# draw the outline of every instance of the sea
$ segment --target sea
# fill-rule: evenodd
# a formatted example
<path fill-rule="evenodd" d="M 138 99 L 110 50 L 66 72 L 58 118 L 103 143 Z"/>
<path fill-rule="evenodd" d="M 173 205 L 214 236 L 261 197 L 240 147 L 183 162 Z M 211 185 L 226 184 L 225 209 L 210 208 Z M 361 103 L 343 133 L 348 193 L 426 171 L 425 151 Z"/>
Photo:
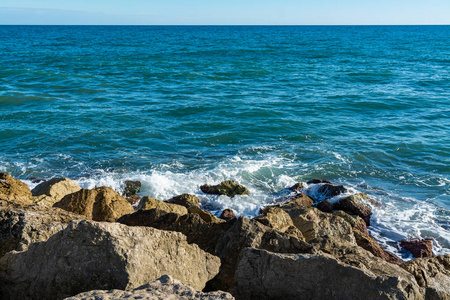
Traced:
<path fill-rule="evenodd" d="M 8 172 L 33 188 L 41 178 L 69 177 L 84 187 L 108 186 L 123 192 L 125 180 L 139 180 L 143 183 L 139 195 L 164 200 L 183 193 L 198 195 L 203 206 L 217 214 L 229 207 L 238 215 L 250 217 L 258 215 L 260 209 L 276 201 L 288 186 L 316 178 L 323 178 L 348 187 L 350 191 L 367 193 L 383 204 L 375 208 L 369 233 L 385 248 L 406 259 L 412 258 L 397 245 L 401 239 L 432 238 L 434 254 L 450 254 L 450 26 L 0 26 L 0 172 Z M 231 197 L 203 194 L 199 187 L 204 184 L 216 184 L 226 180 L 234 180 L 249 188 L 251 195 Z"/>

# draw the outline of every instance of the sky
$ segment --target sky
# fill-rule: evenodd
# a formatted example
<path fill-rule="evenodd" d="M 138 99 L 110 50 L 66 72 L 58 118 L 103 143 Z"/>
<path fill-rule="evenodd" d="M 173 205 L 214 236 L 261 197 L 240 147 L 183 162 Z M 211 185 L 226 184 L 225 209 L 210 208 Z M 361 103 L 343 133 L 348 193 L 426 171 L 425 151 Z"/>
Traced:
<path fill-rule="evenodd" d="M 115 0 L 0 0 L 0 25 L 415 25 L 450 24 L 450 0 L 295 0 Z"/>

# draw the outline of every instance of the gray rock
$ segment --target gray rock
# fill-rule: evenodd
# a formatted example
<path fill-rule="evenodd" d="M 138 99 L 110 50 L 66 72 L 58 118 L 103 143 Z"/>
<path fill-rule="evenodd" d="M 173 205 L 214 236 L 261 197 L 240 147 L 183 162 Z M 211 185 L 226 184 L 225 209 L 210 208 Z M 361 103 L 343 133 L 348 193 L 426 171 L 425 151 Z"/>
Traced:
<path fill-rule="evenodd" d="M 373 268 L 360 268 L 347 263 L 343 263 L 328 255 L 296 254 L 280 254 L 252 248 L 247 248 L 242 251 L 236 273 L 232 294 L 238 299 L 351 299 L 424 299 L 423 290 L 419 288 L 413 277 L 399 267 L 392 265 L 372 256 L 373 263 L 378 265 Z"/>
<path fill-rule="evenodd" d="M 215 292 L 204 293 L 196 290 L 189 286 L 185 285 L 168 275 L 165 275 L 154 281 L 129 291 L 117 290 L 96 290 L 83 293 L 64 299 L 67 300 L 102 300 L 125 299 L 131 299 L 166 300 L 174 299 L 181 300 L 192 300 L 196 299 L 201 300 L 214 300 L 218 299 L 231 300 L 235 298 L 229 293 L 219 291 Z"/>
<path fill-rule="evenodd" d="M 13 250 L 22 251 L 27 249 L 30 244 L 46 240 L 57 232 L 67 227 L 70 221 L 83 218 L 83 216 L 70 213 L 61 209 L 36 205 L 24 208 L 4 207 L 0 207 L 0 257 L 6 253 Z"/>
<path fill-rule="evenodd" d="M 179 233 L 159 230 L 145 227 L 130 227 L 120 224 L 82 220 L 73 222 L 65 229 L 57 233 L 44 242 L 31 245 L 27 251 L 8 253 L 0 259 L 0 299 L 59 299 L 90 290 L 101 289 L 132 289 L 156 279 L 165 274 L 169 274 L 182 282 L 200 290 L 205 286 L 206 282 L 219 273 L 220 259 L 203 251 L 196 245 L 188 244 L 185 236 Z"/>

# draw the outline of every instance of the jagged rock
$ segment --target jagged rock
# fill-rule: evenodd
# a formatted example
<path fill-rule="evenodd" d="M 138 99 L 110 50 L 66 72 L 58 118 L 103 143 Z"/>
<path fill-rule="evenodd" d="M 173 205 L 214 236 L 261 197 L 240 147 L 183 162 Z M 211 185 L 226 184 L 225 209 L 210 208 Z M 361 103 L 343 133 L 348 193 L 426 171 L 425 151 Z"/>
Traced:
<path fill-rule="evenodd" d="M 34 201 L 35 203 L 51 207 L 54 203 L 59 202 L 64 196 L 78 191 L 82 188 L 74 181 L 67 178 L 53 178 L 51 179 L 40 183 L 31 191 L 32 195 L 36 197 Z"/>
<path fill-rule="evenodd" d="M 132 206 L 133 204 L 133 206 L 141 201 L 141 197 L 137 195 L 133 194 L 134 195 L 127 196 L 126 199 Z"/>
<path fill-rule="evenodd" d="M 118 290 L 96 290 L 83 293 L 64 299 L 65 300 L 99 300 L 122 299 L 141 299 L 164 300 L 168 299 L 187 300 L 201 299 L 202 300 L 214 300 L 218 299 L 231 300 L 235 298 L 229 293 L 219 291 L 206 293 L 198 291 L 189 286 L 183 284 L 178 280 L 174 279 L 168 275 L 164 275 L 158 279 L 142 286 L 128 291 Z"/>
<path fill-rule="evenodd" d="M 199 245 L 201 249 L 210 253 L 214 254 L 217 241 L 225 231 L 229 229 L 233 222 L 209 223 L 205 221 L 197 214 L 190 214 L 180 215 L 175 213 L 171 213 L 158 209 L 152 209 L 150 210 L 140 210 L 132 214 L 121 217 L 117 222 L 131 226 L 145 226 L 152 227 L 163 230 L 167 230 L 180 232 L 187 236 L 187 242 Z"/>
<path fill-rule="evenodd" d="M 369 236 L 369 230 L 368 232 L 367 226 L 365 222 L 361 217 L 354 215 L 350 215 L 344 212 L 344 211 L 339 210 L 332 213 L 335 215 L 341 217 L 351 225 L 353 229 L 359 230 L 362 233 L 368 236 Z"/>
<path fill-rule="evenodd" d="M 239 217 L 228 231 L 224 233 L 220 240 L 217 242 L 215 254 L 221 258 L 222 264 L 219 274 L 209 283 L 211 287 L 219 287 L 223 290 L 226 290 L 234 280 L 234 277 L 240 252 L 247 247 L 251 247 L 260 249 L 264 249 L 275 252 L 292 253 L 310 253 L 314 250 L 311 245 L 290 235 L 286 234 L 263 225 L 257 221 L 249 219 L 245 217 Z"/>
<path fill-rule="evenodd" d="M 44 241 L 57 232 L 65 228 L 71 220 L 82 219 L 84 216 L 77 215 L 58 208 L 53 208 L 35 205 L 24 208 L 0 207 L 0 258 L 6 253 L 13 250 L 21 251 L 25 250 L 32 244 L 37 242 Z"/>
<path fill-rule="evenodd" d="M 294 254 L 285 254 L 273 253 L 259 249 L 247 248 L 242 251 L 237 269 L 233 286 L 231 292 L 237 299 L 255 299 L 259 300 L 272 299 L 386 299 L 423 299 L 423 293 L 412 276 L 400 268 L 372 256 L 366 266 L 355 265 L 340 261 L 328 255 Z"/>
<path fill-rule="evenodd" d="M 370 236 L 363 233 L 358 230 L 355 229 L 353 230 L 357 245 L 370 252 L 375 256 L 379 257 L 385 260 L 390 263 L 397 264 L 403 263 L 403 260 L 399 258 L 392 253 L 384 249 L 372 238 Z"/>
<path fill-rule="evenodd" d="M 366 223 L 368 227 L 370 224 L 370 219 L 372 212 L 370 208 L 364 201 L 368 201 L 371 197 L 368 195 L 363 193 L 359 193 L 341 199 L 333 204 L 335 210 L 342 210 L 350 214 L 360 216 Z"/>
<path fill-rule="evenodd" d="M 90 290 L 101 289 L 132 289 L 156 279 L 164 274 L 168 274 L 188 285 L 200 290 L 204 287 L 206 282 L 219 272 L 220 259 L 203 251 L 196 245 L 188 244 L 183 234 L 143 227 L 131 227 L 120 224 L 83 220 L 70 223 L 68 227 L 52 236 L 47 241 L 31 245 L 27 251 L 8 253 L 0 259 L 0 295 L 5 299 L 59 299 Z"/>
<path fill-rule="evenodd" d="M 138 206 L 138 209 L 147 210 L 153 209 L 156 208 L 167 212 L 171 212 L 176 213 L 182 215 L 184 215 L 188 213 L 188 211 L 185 206 L 180 205 L 176 204 L 168 203 L 158 200 L 154 198 L 145 196 L 141 200 Z"/>
<path fill-rule="evenodd" d="M 226 221 L 230 221 L 236 219 L 236 217 L 232 209 L 224 209 L 221 214 L 219 218 L 224 220 Z"/>
<path fill-rule="evenodd" d="M 433 256 L 432 247 L 432 239 L 423 239 L 421 240 L 413 240 L 409 241 L 407 240 L 403 240 L 400 242 L 400 246 L 406 250 L 412 253 L 413 257 L 418 258 L 431 257 Z"/>
<path fill-rule="evenodd" d="M 299 182 L 298 182 L 292 186 L 288 188 L 289 191 L 297 193 L 300 193 L 301 191 L 304 187 L 303 188 L 303 183 Z"/>
<path fill-rule="evenodd" d="M 347 191 L 347 190 L 343 185 L 339 185 L 328 183 L 319 183 L 320 185 L 317 190 L 316 193 L 317 200 L 329 199 L 340 194 L 348 192 Z"/>
<path fill-rule="evenodd" d="M 450 299 L 450 254 L 444 255 L 428 258 L 417 258 L 403 264 L 402 268 L 411 273 L 415 278 L 419 286 L 426 288 L 426 299 Z"/>
<path fill-rule="evenodd" d="M 0 200 L 11 201 L 15 203 L 22 204 L 31 204 L 31 198 L 32 194 L 29 188 L 26 184 L 7 173 L 0 173 Z"/>
<path fill-rule="evenodd" d="M 354 244 L 356 243 L 350 224 L 340 217 L 331 214 L 327 214 L 322 212 L 316 208 L 311 207 L 309 208 L 292 210 L 288 211 L 291 217 L 295 227 L 297 227 L 302 233 L 306 241 L 310 241 L 314 239 L 326 236 L 339 238 L 350 242 Z"/>
<path fill-rule="evenodd" d="M 293 211 L 299 210 L 313 206 L 314 202 L 310 197 L 303 193 L 301 193 L 292 197 L 284 198 L 289 201 L 280 204 L 272 205 L 269 206 L 261 210 L 261 214 L 265 212 L 263 211 L 271 207 L 276 207 L 280 208 L 289 213 Z"/>
<path fill-rule="evenodd" d="M 209 223 L 220 223 L 224 222 L 223 220 L 218 218 L 210 213 L 210 212 L 202 210 L 202 209 L 197 206 L 191 206 L 188 210 L 189 213 L 192 214 L 197 214 L 205 221 Z"/>
<path fill-rule="evenodd" d="M 259 222 L 264 225 L 279 231 L 285 233 L 292 235 L 300 240 L 304 240 L 303 234 L 294 225 L 290 216 L 285 211 L 278 207 L 269 207 L 263 211 L 263 215 L 254 218 L 252 219 Z"/>
<path fill-rule="evenodd" d="M 134 210 L 130 203 L 122 196 L 109 187 L 100 187 L 93 189 L 82 189 L 77 192 L 67 195 L 60 201 L 52 206 L 61 208 L 67 211 L 86 216 L 86 218 L 98 221 L 114 221 L 123 215 L 133 213 Z"/>
<path fill-rule="evenodd" d="M 125 186 L 123 194 L 124 196 L 129 197 L 129 196 L 137 194 L 140 190 L 141 186 L 141 182 L 139 181 L 132 181 L 128 180 L 124 182 Z"/>
<path fill-rule="evenodd" d="M 201 186 L 200 189 L 205 193 L 210 194 L 225 195 L 229 197 L 233 197 L 236 195 L 249 195 L 249 190 L 245 187 L 232 180 L 227 180 L 229 181 L 224 181 L 217 185 L 213 186 L 208 185 L 206 184 Z"/>
<path fill-rule="evenodd" d="M 188 194 L 181 194 L 183 195 L 176 196 L 164 202 L 169 203 L 181 205 L 187 208 L 191 207 L 192 206 L 199 206 L 200 201 L 198 197 L 194 195 Z"/>
<path fill-rule="evenodd" d="M 330 181 L 325 179 L 314 179 L 307 181 L 308 186 L 310 184 L 321 184 L 319 183 L 334 184 Z"/>

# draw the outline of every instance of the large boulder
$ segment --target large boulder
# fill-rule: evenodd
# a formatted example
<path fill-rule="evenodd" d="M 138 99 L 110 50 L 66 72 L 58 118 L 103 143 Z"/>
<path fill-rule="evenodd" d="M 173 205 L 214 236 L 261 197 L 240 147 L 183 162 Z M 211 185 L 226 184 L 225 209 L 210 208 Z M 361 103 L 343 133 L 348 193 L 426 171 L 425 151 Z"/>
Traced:
<path fill-rule="evenodd" d="M 68 223 L 73 220 L 83 218 L 83 216 L 77 215 L 58 208 L 52 208 L 36 205 L 24 208 L 4 207 L 0 207 L 0 257 L 6 253 L 13 250 L 22 251 L 27 249 L 31 244 L 42 241 L 46 241 L 50 237 L 57 232 L 67 227 Z"/>
<path fill-rule="evenodd" d="M 411 273 L 416 279 L 419 286 L 426 288 L 427 299 L 450 299 L 450 254 L 428 258 L 417 258 L 403 264 L 402 268 Z"/>
<path fill-rule="evenodd" d="M 122 299 L 141 299 L 164 300 L 168 299 L 187 300 L 201 299 L 202 300 L 216 300 L 218 299 L 231 300 L 235 298 L 229 293 L 219 291 L 206 293 L 200 292 L 189 286 L 183 284 L 178 280 L 175 279 L 168 275 L 164 275 L 158 279 L 142 286 L 128 291 L 120 290 L 96 290 L 83 293 L 64 299 L 67 300 L 99 300 Z"/>
<path fill-rule="evenodd" d="M 188 208 L 192 206 L 201 206 L 199 205 L 200 201 L 199 199 L 196 195 L 186 194 L 181 194 L 183 195 L 176 196 L 164 202 L 169 203 L 180 205 L 185 207 Z"/>
<path fill-rule="evenodd" d="M 143 227 L 131 227 L 120 224 L 82 220 L 72 222 L 67 228 L 57 233 L 44 242 L 34 244 L 26 251 L 8 253 L 0 259 L 0 299 L 59 299 L 95 289 L 133 289 L 167 274 L 200 291 L 207 281 L 217 274 L 220 266 L 220 259 L 203 251 L 196 245 L 188 244 L 183 234 Z"/>
<path fill-rule="evenodd" d="M 385 299 L 423 299 L 423 293 L 411 275 L 399 267 L 387 263 L 372 256 L 369 266 L 361 267 L 340 261 L 326 254 L 319 255 L 303 254 L 285 254 L 273 253 L 259 249 L 247 248 L 242 251 L 237 268 L 233 286 L 231 292 L 238 299 L 256 299 L 260 300 L 271 299 Z"/>
<path fill-rule="evenodd" d="M 301 208 L 305 208 L 310 207 L 314 205 L 314 203 L 313 199 L 308 196 L 304 193 L 299 193 L 292 196 L 285 197 L 279 200 L 276 201 L 279 202 L 283 201 L 283 203 L 269 206 L 267 207 L 278 207 L 286 211 L 288 210 Z"/>
<path fill-rule="evenodd" d="M 176 213 L 180 215 L 184 215 L 188 213 L 188 211 L 186 207 L 181 205 L 163 202 L 154 198 L 145 196 L 141 199 L 137 208 L 139 209 L 146 210 L 154 209 L 154 208 L 162 210 L 167 212 Z"/>
<path fill-rule="evenodd" d="M 219 288 L 222 290 L 227 290 L 234 280 L 234 277 L 240 253 L 244 248 L 249 247 L 264 249 L 275 252 L 288 253 L 310 253 L 314 251 L 311 245 L 291 235 L 278 231 L 266 226 L 255 220 L 250 220 L 245 217 L 239 217 L 234 223 L 232 227 L 221 237 L 216 246 L 216 255 L 221 258 L 222 264 L 220 272 L 209 285 L 213 288 Z"/>
<path fill-rule="evenodd" d="M 224 220 L 227 221 L 235 220 L 236 218 L 236 217 L 232 209 L 227 208 L 222 211 L 220 216 L 219 218 Z"/>
<path fill-rule="evenodd" d="M 0 173 L 0 200 L 8 201 L 12 201 L 16 203 L 23 204 L 30 204 L 31 196 L 32 196 L 31 192 L 29 188 L 26 184 L 7 173 Z"/>
<path fill-rule="evenodd" d="M 53 178 L 49 180 L 42 182 L 36 186 L 32 191 L 31 189 L 32 194 L 35 198 L 34 202 L 51 207 L 54 203 L 59 202 L 64 196 L 78 191 L 82 188 L 74 181 L 67 178 Z"/>
<path fill-rule="evenodd" d="M 353 215 L 357 215 L 365 221 L 368 227 L 370 224 L 370 218 L 372 214 L 371 208 L 366 204 L 372 198 L 368 195 L 363 193 L 358 193 L 350 196 L 345 197 L 334 203 L 333 207 L 338 210 L 342 210 L 348 213 Z"/>
<path fill-rule="evenodd" d="M 199 215 L 202 219 L 208 223 L 220 223 L 225 222 L 225 221 L 219 218 L 218 218 L 208 211 L 206 210 L 204 210 L 197 206 L 191 206 L 188 210 L 189 213 L 191 214 L 195 214 Z"/>
<path fill-rule="evenodd" d="M 305 240 L 304 239 L 302 232 L 294 226 L 293 222 L 291 218 L 287 212 L 278 207 L 274 206 L 275 207 L 269 207 L 263 210 L 263 214 L 252 219 L 259 222 L 264 225 L 284 233 L 290 234 L 296 237 L 301 240 Z"/>
<path fill-rule="evenodd" d="M 163 230 L 167 230 L 180 232 L 187 236 L 187 242 L 196 244 L 205 251 L 214 254 L 217 241 L 218 241 L 223 233 L 229 229 L 233 222 L 228 222 L 210 223 L 204 220 L 197 214 L 188 214 L 182 215 L 174 213 L 169 213 L 159 209 L 152 209 L 150 210 L 140 210 L 132 214 L 126 215 L 120 218 L 117 222 L 130 226 L 144 226 L 151 227 Z"/>
<path fill-rule="evenodd" d="M 309 181 L 308 184 L 313 184 L 317 185 L 309 188 L 313 194 L 313 198 L 318 202 L 322 200 L 328 199 L 344 193 L 348 192 L 347 187 L 346 189 L 343 185 L 339 185 L 325 181 L 320 182 L 316 181 Z"/>
<path fill-rule="evenodd" d="M 403 240 L 400 242 L 400 246 L 406 250 L 412 253 L 413 257 L 416 258 L 432 257 L 433 255 L 432 248 L 433 242 L 432 244 L 432 239 L 423 239 L 419 240 Z"/>
<path fill-rule="evenodd" d="M 200 188 L 204 193 L 208 194 L 225 195 L 229 197 L 233 197 L 236 195 L 249 195 L 250 192 L 247 188 L 232 180 L 227 180 L 229 181 L 224 181 L 217 185 L 211 186 L 207 184 L 201 186 Z"/>
<path fill-rule="evenodd" d="M 52 205 L 55 207 L 61 208 L 67 211 L 86 216 L 86 218 L 96 221 L 114 221 L 124 215 L 129 214 L 134 212 L 132 205 L 122 196 L 112 189 L 108 187 L 100 187 L 93 189 L 82 189 L 77 192 L 67 195 L 60 201 Z"/>
<path fill-rule="evenodd" d="M 361 217 L 354 215 L 350 215 L 343 211 L 339 210 L 334 212 L 333 211 L 333 215 L 338 216 L 342 218 L 350 224 L 352 228 L 357 230 L 366 235 L 369 236 L 369 234 L 366 223 L 365 222 Z"/>

